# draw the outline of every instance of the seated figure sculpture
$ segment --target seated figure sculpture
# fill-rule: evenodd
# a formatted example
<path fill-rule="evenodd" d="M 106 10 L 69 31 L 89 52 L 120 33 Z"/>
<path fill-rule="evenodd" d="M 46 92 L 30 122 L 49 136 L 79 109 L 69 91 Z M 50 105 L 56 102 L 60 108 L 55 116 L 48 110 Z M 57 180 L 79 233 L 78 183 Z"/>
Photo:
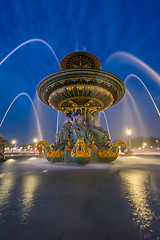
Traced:
<path fill-rule="evenodd" d="M 64 149 L 67 144 L 68 140 L 69 138 L 70 140 L 70 130 L 72 125 L 73 119 L 71 115 L 71 112 L 67 113 L 66 114 L 66 119 L 63 126 L 63 129 L 61 130 L 60 131 L 57 135 L 57 140 L 56 144 L 52 144 L 52 148 L 55 150 L 57 150 L 59 148 Z"/>
<path fill-rule="evenodd" d="M 87 130 L 86 122 L 85 121 L 84 117 L 81 113 L 80 109 L 78 109 L 74 114 L 72 127 L 71 128 L 71 139 L 75 144 L 78 139 L 79 138 L 83 138 L 87 145 L 89 137 L 89 135 L 88 137 L 89 133 Z"/>
<path fill-rule="evenodd" d="M 90 127 L 89 129 L 92 137 L 95 141 L 96 146 L 100 149 L 107 149 L 109 146 L 111 141 L 109 137 L 109 135 L 107 131 L 105 131 L 103 127 L 99 127 L 98 124 L 97 120 L 97 116 L 94 112 L 93 114 L 90 114 Z"/>
<path fill-rule="evenodd" d="M 81 112 L 81 110 L 77 108 L 72 112 L 66 113 L 66 119 L 64 123 L 63 128 L 57 135 L 57 143 L 52 145 L 52 148 L 55 150 L 59 149 L 59 148 L 64 150 L 64 149 L 67 144 L 69 138 L 73 147 L 79 138 L 83 138 L 88 147 L 91 143 L 91 138 L 93 138 L 95 142 L 95 145 L 100 149 L 107 149 L 109 146 L 111 140 L 109 138 L 108 132 L 104 130 L 104 128 L 98 126 L 97 118 L 97 114 L 95 113 L 90 114 L 88 125 L 86 122 L 84 116 Z"/>

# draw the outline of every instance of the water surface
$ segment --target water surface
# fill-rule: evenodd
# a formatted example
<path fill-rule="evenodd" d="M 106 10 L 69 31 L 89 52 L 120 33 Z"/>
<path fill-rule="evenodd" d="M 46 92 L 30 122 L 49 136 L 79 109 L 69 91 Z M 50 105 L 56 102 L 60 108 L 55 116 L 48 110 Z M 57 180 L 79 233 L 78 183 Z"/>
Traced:
<path fill-rule="evenodd" d="M 10 159 L 5 162 L 0 164 L 0 239 L 8 239 L 25 240 L 32 239 L 37 240 L 46 239 L 79 240 L 83 239 L 102 240 L 117 240 L 160 239 L 160 156 L 139 156 L 128 157 L 120 156 L 115 164 L 90 164 L 85 166 L 58 164 L 51 164 L 44 158 L 31 157 Z"/>

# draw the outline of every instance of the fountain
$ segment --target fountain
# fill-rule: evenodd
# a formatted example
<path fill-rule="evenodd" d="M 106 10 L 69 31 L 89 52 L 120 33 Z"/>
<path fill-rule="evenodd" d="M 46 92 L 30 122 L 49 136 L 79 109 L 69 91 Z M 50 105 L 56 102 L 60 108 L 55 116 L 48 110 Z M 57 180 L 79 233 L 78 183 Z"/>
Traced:
<path fill-rule="evenodd" d="M 49 162 L 71 162 L 83 164 L 90 162 L 112 162 L 117 158 L 120 145 L 123 152 L 126 147 L 126 143 L 123 141 L 112 142 L 108 133 L 104 128 L 98 125 L 97 118 L 98 113 L 118 103 L 123 97 L 125 93 L 125 86 L 121 79 L 111 73 L 101 70 L 101 62 L 96 56 L 88 52 L 82 51 L 78 51 L 69 54 L 62 59 L 61 64 L 61 70 L 46 77 L 38 84 L 37 93 L 40 100 L 47 105 L 59 111 L 66 113 L 66 118 L 62 129 L 56 135 L 57 142 L 50 145 L 47 142 L 43 141 L 38 142 L 37 147 L 41 153 L 43 148 L 45 155 Z"/>

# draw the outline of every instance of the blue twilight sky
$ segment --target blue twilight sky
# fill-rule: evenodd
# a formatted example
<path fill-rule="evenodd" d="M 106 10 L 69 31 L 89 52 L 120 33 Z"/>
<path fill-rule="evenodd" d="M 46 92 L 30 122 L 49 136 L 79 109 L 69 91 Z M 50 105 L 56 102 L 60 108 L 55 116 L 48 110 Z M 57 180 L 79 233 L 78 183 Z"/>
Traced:
<path fill-rule="evenodd" d="M 86 50 L 98 56 L 102 63 L 102 69 L 113 73 L 117 75 L 124 81 L 129 74 L 135 74 L 142 79 L 160 110 L 160 79 L 159 75 L 160 71 L 160 0 L 155 0 L 72 0 L 0 0 L 0 62 L 16 47 L 26 41 L 32 39 L 41 39 L 47 42 L 54 50 L 59 61 L 67 54 L 76 50 Z M 44 139 L 50 142 L 55 141 L 56 121 L 56 111 L 45 105 L 38 100 L 36 96 L 36 87 L 40 80 L 46 76 L 60 69 L 52 52 L 46 45 L 41 42 L 33 42 L 27 44 L 19 49 L 8 58 L 0 67 L 0 82 L 1 86 L 0 101 L 0 121 L 1 121 L 8 107 L 16 96 L 23 92 L 29 94 L 36 107 Z M 132 129 L 134 137 L 142 135 L 160 137 L 160 118 L 147 92 L 142 84 L 134 76 L 126 81 L 126 86 L 131 95 L 127 94 L 121 102 L 106 111 L 110 132 L 112 139 L 125 138 L 124 130 L 128 127 Z M 16 100 L 7 115 L 0 130 L 6 139 L 10 140 L 15 138 L 19 144 L 29 142 L 38 135 L 36 119 L 31 102 L 24 94 Z M 152 69 L 148 70 L 130 55 L 116 52 L 123 52 L 131 54 L 145 63 Z M 63 126 L 64 115 L 60 114 L 59 128 Z M 103 114 L 100 115 L 101 125 L 105 126 Z M 156 76 L 150 73 L 153 70 L 157 72 Z M 131 101 L 132 97 L 136 102 Z"/>

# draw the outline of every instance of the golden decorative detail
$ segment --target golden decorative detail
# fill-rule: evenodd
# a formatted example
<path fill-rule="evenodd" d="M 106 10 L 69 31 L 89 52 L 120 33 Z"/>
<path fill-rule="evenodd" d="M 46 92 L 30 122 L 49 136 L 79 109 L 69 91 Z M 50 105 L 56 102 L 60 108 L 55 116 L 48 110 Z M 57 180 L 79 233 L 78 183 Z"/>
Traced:
<path fill-rule="evenodd" d="M 66 99 L 62 100 L 58 105 L 58 106 L 61 110 L 63 107 L 62 105 L 65 103 L 69 102 L 73 100 L 75 103 L 75 101 L 77 102 L 77 106 L 79 107 L 81 106 L 78 106 L 78 102 L 82 103 L 84 102 L 84 104 L 85 104 L 86 101 L 87 103 L 87 100 L 91 100 L 93 101 L 89 103 L 93 103 L 94 100 L 95 103 L 94 104 L 98 103 L 99 106 L 93 106 L 98 108 L 101 109 L 104 107 L 104 103 L 100 100 L 92 97 L 84 96 L 80 96 L 82 97 L 73 97 Z M 91 107 L 89 104 L 88 108 Z M 84 108 L 85 106 L 85 105 L 82 107 Z"/>
<path fill-rule="evenodd" d="M 53 158 L 58 158 L 63 157 L 63 150 L 53 150 L 50 146 L 46 141 L 39 141 L 37 144 L 37 148 L 40 153 L 41 151 L 41 146 L 45 147 L 44 148 L 44 153 L 46 157 Z"/>
<path fill-rule="evenodd" d="M 82 51 L 77 51 L 79 52 L 74 52 L 69 54 L 65 57 L 62 59 L 61 64 L 61 69 L 73 69 L 82 68 L 99 69 L 101 68 L 101 64 L 99 59 L 94 55 L 88 52 Z"/>
<path fill-rule="evenodd" d="M 54 150 L 54 152 L 53 156 L 50 157 L 54 158 L 62 158 L 63 156 L 64 151 L 62 150 Z"/>
<path fill-rule="evenodd" d="M 110 143 L 110 146 L 108 150 L 100 150 L 99 149 L 98 154 L 100 158 L 103 157 L 105 158 L 106 156 L 106 158 L 111 157 L 118 157 L 119 149 L 120 145 L 126 145 L 126 144 L 123 140 L 119 140 L 113 143 Z"/>
<path fill-rule="evenodd" d="M 114 100 L 113 95 L 107 90 L 103 88 L 90 85 L 91 86 L 84 84 L 85 85 L 79 84 L 75 85 L 67 86 L 61 88 L 54 92 L 49 96 L 49 100 L 48 102 L 50 106 L 58 110 L 62 111 L 67 110 L 68 112 L 68 107 L 71 108 L 70 104 L 68 104 L 70 100 L 76 102 L 77 105 L 78 103 L 78 107 L 84 106 L 88 100 L 89 102 L 91 104 L 87 103 L 86 107 L 89 108 L 94 106 L 95 107 L 100 111 L 100 110 L 104 109 L 104 103 L 105 105 L 105 109 L 107 106 L 107 108 L 111 106 Z M 76 87 L 76 90 L 74 90 L 74 87 Z M 86 91 L 85 90 L 85 86 L 86 88 L 87 86 Z M 66 92 L 68 93 L 66 96 Z M 91 100 L 93 100 L 93 101 L 89 101 Z"/>
<path fill-rule="evenodd" d="M 95 142 L 94 138 L 91 138 L 91 143 L 89 147 L 89 148 L 93 150 L 97 150 L 98 149 L 96 145 L 95 146 Z"/>
<path fill-rule="evenodd" d="M 70 100 L 68 101 L 72 106 L 72 108 L 74 108 L 78 107 L 77 103 L 73 102 L 75 101 Z"/>
<path fill-rule="evenodd" d="M 91 157 L 91 151 L 90 151 L 85 143 L 83 138 L 78 138 L 78 139 L 72 151 L 71 152 L 71 157 L 76 158 L 87 158 Z"/>
<path fill-rule="evenodd" d="M 99 150 L 98 152 L 98 156 L 101 157 L 118 157 L 118 153 L 116 153 L 106 150 Z"/>
<path fill-rule="evenodd" d="M 71 146 L 71 141 L 72 140 L 68 139 L 68 143 L 66 147 L 65 146 L 65 150 L 72 150 L 73 148 L 72 144 Z"/>

